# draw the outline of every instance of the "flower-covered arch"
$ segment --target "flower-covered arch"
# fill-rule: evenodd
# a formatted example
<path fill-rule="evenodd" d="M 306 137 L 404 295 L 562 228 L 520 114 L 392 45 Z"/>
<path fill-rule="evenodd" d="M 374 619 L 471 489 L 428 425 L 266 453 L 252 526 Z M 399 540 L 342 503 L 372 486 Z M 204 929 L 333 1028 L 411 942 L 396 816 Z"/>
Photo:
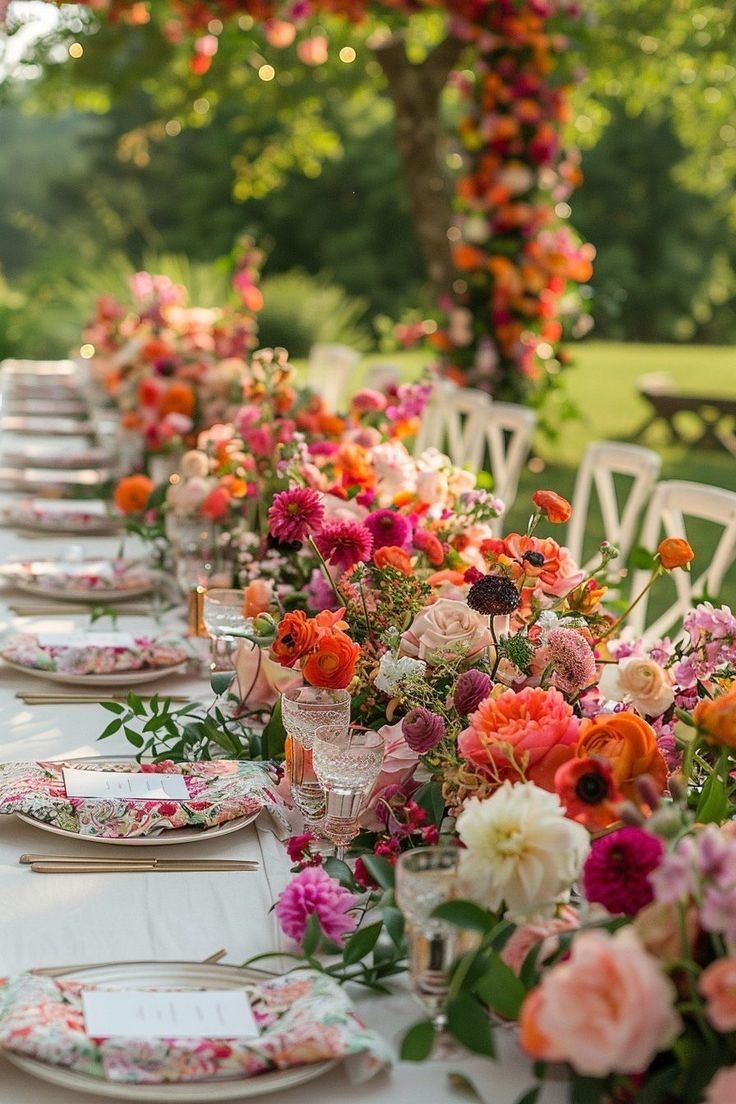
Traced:
<path fill-rule="evenodd" d="M 86 0 L 89 7 L 131 23 L 147 22 L 154 8 L 165 14 L 164 32 L 173 40 L 191 35 L 191 70 L 203 75 L 215 61 L 223 20 L 246 17 L 262 24 L 268 44 L 278 50 L 297 42 L 298 57 L 307 65 L 319 66 L 329 57 L 329 43 L 318 17 L 335 14 L 356 23 L 378 15 L 392 30 L 375 49 L 396 108 L 397 139 L 406 170 L 414 221 L 438 308 L 437 318 L 399 327 L 400 338 L 408 344 L 427 337 L 449 375 L 485 388 L 501 397 L 524 400 L 545 393 L 566 361 L 562 341 L 566 328 L 582 329 L 576 285 L 587 282 L 592 272 L 593 246 L 580 243 L 565 222 L 570 212 L 567 200 L 581 178 L 575 150 L 565 149 L 560 132 L 569 112 L 566 64 L 570 28 L 582 14 L 573 0 L 220 0 Z M 439 148 L 442 129 L 438 102 L 449 78 L 463 107 L 458 132 L 461 166 L 450 195 Z M 401 31 L 413 15 L 433 9 L 448 12 L 446 36 L 420 64 L 408 59 Z"/>

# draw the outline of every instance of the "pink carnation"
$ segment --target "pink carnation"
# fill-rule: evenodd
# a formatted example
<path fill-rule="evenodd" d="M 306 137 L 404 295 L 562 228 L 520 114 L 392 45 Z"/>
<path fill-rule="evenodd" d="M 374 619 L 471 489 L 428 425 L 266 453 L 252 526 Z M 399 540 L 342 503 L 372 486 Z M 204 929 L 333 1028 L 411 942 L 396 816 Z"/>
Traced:
<path fill-rule="evenodd" d="M 269 528 L 273 537 L 280 542 L 285 543 L 304 541 L 310 531 L 317 532 L 321 529 L 324 516 L 324 507 L 319 494 L 310 488 L 294 487 L 276 494 L 268 511 Z"/>
<path fill-rule="evenodd" d="M 275 912 L 284 933 L 298 943 L 304 938 L 309 917 L 315 915 L 325 936 L 335 944 L 342 944 L 345 935 L 354 930 L 358 919 L 348 911 L 358 906 L 358 898 L 344 888 L 320 867 L 306 867 L 284 889 L 275 905 Z"/>
<path fill-rule="evenodd" d="M 318 549 L 326 561 L 335 566 L 348 570 L 358 563 L 369 561 L 373 547 L 373 537 L 365 526 L 356 522 L 344 520 L 326 523 L 315 539 Z"/>

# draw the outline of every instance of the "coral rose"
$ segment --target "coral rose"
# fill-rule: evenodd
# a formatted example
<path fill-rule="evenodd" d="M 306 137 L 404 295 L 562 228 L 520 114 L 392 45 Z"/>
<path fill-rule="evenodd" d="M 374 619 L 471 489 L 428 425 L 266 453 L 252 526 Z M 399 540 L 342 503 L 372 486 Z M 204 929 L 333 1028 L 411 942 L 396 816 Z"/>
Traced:
<path fill-rule="evenodd" d="M 378 569 L 389 567 L 393 568 L 407 577 L 412 577 L 413 571 L 410 557 L 407 552 L 397 546 L 383 546 L 375 551 L 373 557 L 373 562 Z"/>
<path fill-rule="evenodd" d="M 593 1077 L 605 1077 L 612 1073 L 638 1073 L 644 1071 L 658 1052 L 670 1046 L 683 1026 L 674 1005 L 677 991 L 656 960 L 645 952 L 632 929 L 623 928 L 612 935 L 604 931 L 585 931 L 573 939 L 570 957 L 546 972 L 540 985 L 529 994 L 522 1007 L 520 1018 L 522 1048 L 535 1059 L 569 1063 L 578 1074 Z"/>
<path fill-rule="evenodd" d="M 685 539 L 670 537 L 663 540 L 658 547 L 657 554 L 663 569 L 670 571 L 680 567 L 689 570 L 689 565 L 695 557 L 694 551 Z"/>
<path fill-rule="evenodd" d="M 492 637 L 487 625 L 487 619 L 469 608 L 465 602 L 444 598 L 440 598 L 431 605 L 427 606 L 417 614 L 408 630 L 403 634 L 401 648 L 403 653 L 415 658 L 426 659 L 432 656 L 450 657 L 461 654 L 470 657 L 475 656 L 492 643 Z"/>
<path fill-rule="evenodd" d="M 140 474 L 126 477 L 120 480 L 114 492 L 114 502 L 121 511 L 126 514 L 136 514 L 141 513 L 145 510 L 154 487 L 152 480 L 144 475 Z"/>
<path fill-rule="evenodd" d="M 709 1021 L 717 1031 L 725 1033 L 736 1030 L 736 957 L 726 957 L 713 962 L 704 970 L 699 980 L 698 987 L 701 993 L 706 999 L 706 1014 Z"/>
<path fill-rule="evenodd" d="M 591 720 L 583 720 L 577 747 L 577 757 L 598 757 L 610 763 L 616 785 L 626 799 L 633 800 L 637 799 L 636 779 L 643 775 L 649 775 L 658 789 L 663 792 L 667 778 L 667 767 L 663 756 L 658 746 L 655 732 L 649 724 L 636 714 L 628 711 L 614 714 L 600 714 Z"/>
<path fill-rule="evenodd" d="M 572 513 L 572 506 L 565 498 L 553 491 L 547 490 L 539 490 L 532 495 L 532 501 L 544 514 L 549 522 L 556 524 L 561 524 L 568 521 Z"/>
<path fill-rule="evenodd" d="M 353 679 L 361 648 L 342 631 L 337 630 L 319 637 L 315 649 L 307 658 L 303 666 L 302 672 L 305 679 L 311 686 L 332 689 L 345 689 Z"/>
<path fill-rule="evenodd" d="M 736 747 L 736 688 L 732 688 L 725 695 L 712 699 L 704 699 L 698 702 L 693 712 L 693 717 L 698 728 L 706 733 L 707 740 L 713 744 L 729 747 Z"/>
<path fill-rule="evenodd" d="M 579 723 L 570 706 L 559 691 L 528 687 L 519 692 L 507 691 L 498 697 L 488 697 L 470 718 L 469 726 L 458 737 L 458 748 L 461 754 L 477 766 L 484 768 L 495 782 L 530 780 L 546 790 L 555 791 L 554 778 L 559 767 L 573 757 L 578 739 Z"/>
<path fill-rule="evenodd" d="M 161 402 L 159 412 L 162 417 L 168 414 L 180 414 L 191 418 L 195 409 L 195 397 L 192 387 L 184 382 L 175 382 L 169 386 Z"/>
<path fill-rule="evenodd" d="M 309 619 L 302 610 L 288 612 L 279 623 L 276 636 L 271 648 L 272 656 L 284 667 L 293 667 L 297 661 L 307 654 L 315 644 L 317 636 L 317 628 L 313 620 Z"/>

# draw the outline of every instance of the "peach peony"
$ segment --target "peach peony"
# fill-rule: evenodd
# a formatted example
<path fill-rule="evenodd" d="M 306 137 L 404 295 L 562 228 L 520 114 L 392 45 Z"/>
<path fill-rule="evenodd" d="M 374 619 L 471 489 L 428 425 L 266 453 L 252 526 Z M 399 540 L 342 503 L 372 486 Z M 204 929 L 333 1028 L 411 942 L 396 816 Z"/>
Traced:
<path fill-rule="evenodd" d="M 578 738 L 579 723 L 570 706 L 559 691 L 528 687 L 519 692 L 508 691 L 497 697 L 488 697 L 470 718 L 469 726 L 458 737 L 458 748 L 461 754 L 477 766 L 484 768 L 499 784 L 505 780 L 515 781 L 528 780 L 549 791 L 553 791 L 556 770 L 573 756 Z"/>
<path fill-rule="evenodd" d="M 403 634 L 401 649 L 403 653 L 414 658 L 427 659 L 434 655 L 446 657 L 461 654 L 471 657 L 476 655 L 493 642 L 487 623 L 487 619 L 469 608 L 465 602 L 441 598 L 417 614 L 408 630 Z"/>
<path fill-rule="evenodd" d="M 594 1077 L 605 1077 L 612 1073 L 638 1073 L 644 1071 L 658 1052 L 670 1046 L 683 1026 L 674 1005 L 677 991 L 656 960 L 646 953 L 632 930 L 624 927 L 612 935 L 604 931 L 587 930 L 574 939 L 569 959 L 555 966 L 545 974 L 540 985 L 528 995 L 522 1007 L 520 1018 L 522 1048 L 535 1059 L 569 1063 L 578 1074 Z"/>
<path fill-rule="evenodd" d="M 564 905 L 559 915 L 547 920 L 541 919 L 518 926 L 500 951 L 500 958 L 518 977 L 528 955 L 538 944 L 542 944 L 537 960 L 540 965 L 557 950 L 559 941 L 556 937 L 562 933 L 577 929 L 580 925 L 580 917 L 574 909 Z"/>
<path fill-rule="evenodd" d="M 706 968 L 700 977 L 698 987 L 701 993 L 706 999 L 706 1016 L 715 1029 L 720 1032 L 730 1032 L 736 1030 L 736 957 L 727 957 L 715 961 Z"/>

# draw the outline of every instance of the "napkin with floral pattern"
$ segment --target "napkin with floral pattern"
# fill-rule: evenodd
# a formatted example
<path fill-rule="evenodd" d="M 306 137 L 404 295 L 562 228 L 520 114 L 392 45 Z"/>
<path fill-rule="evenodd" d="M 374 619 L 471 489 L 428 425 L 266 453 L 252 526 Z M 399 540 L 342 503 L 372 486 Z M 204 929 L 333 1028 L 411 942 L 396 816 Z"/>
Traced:
<path fill-rule="evenodd" d="M 60 633 L 58 643 L 43 642 L 34 633 L 17 633 L 6 638 L 2 643 L 0 654 L 8 660 L 21 666 L 45 671 L 79 675 L 108 675 L 175 666 L 186 661 L 189 655 L 186 643 L 178 634 L 170 631 L 157 636 L 143 635 L 132 637 L 122 646 L 91 642 L 82 646 L 67 644 Z"/>
<path fill-rule="evenodd" d="M 264 810 L 271 814 L 280 835 L 288 829 L 283 800 L 276 790 L 277 778 L 270 764 L 226 760 L 180 763 L 165 761 L 157 763 L 139 763 L 131 759 L 114 762 L 91 759 L 85 760 L 0 763 L 0 814 L 22 813 L 37 820 L 85 836 L 128 838 L 149 835 L 163 830 L 197 827 L 205 829 Z M 112 798 L 96 799 L 67 797 L 62 773 L 65 766 L 80 769 L 126 772 L 158 772 L 183 774 L 189 795 L 188 801 Z"/>
<path fill-rule="evenodd" d="M 347 1059 L 347 1073 L 354 1083 L 365 1080 L 391 1062 L 387 1043 L 359 1021 L 344 990 L 329 976 L 314 970 L 300 970 L 264 981 L 244 984 L 260 1033 L 256 1039 L 216 1039 L 168 1038 L 164 1039 L 90 1038 L 85 1033 L 81 994 L 84 990 L 110 988 L 81 982 L 22 974 L 9 979 L 0 989 L 0 1049 L 110 1081 L 147 1084 L 202 1081 L 224 1078 L 247 1078 L 270 1071 L 306 1065 L 330 1059 Z"/>

